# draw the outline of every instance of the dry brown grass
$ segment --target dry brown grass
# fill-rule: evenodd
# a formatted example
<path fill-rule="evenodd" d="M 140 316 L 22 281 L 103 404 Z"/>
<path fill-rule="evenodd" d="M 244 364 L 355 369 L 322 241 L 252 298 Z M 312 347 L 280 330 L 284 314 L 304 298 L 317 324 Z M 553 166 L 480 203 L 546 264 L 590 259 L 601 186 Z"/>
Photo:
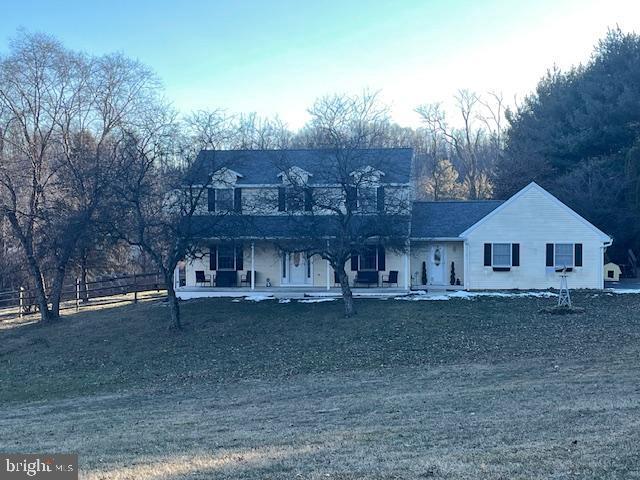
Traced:
<path fill-rule="evenodd" d="M 153 344 L 161 353 L 168 348 L 161 336 L 151 339 L 139 323 L 128 329 L 135 340 L 149 350 L 145 356 L 131 355 L 132 363 L 148 357 L 147 376 L 137 371 L 121 385 L 107 382 L 100 388 L 77 386 L 112 375 L 111 365 L 103 360 L 103 346 L 97 348 L 102 367 L 84 373 L 86 358 L 77 368 L 69 357 L 57 381 L 69 385 L 58 389 L 56 379 L 36 379 L 43 400 L 29 401 L 5 391 L 0 427 L 2 451 L 78 451 L 84 480 L 277 478 L 344 479 L 396 478 L 473 479 L 619 479 L 640 478 L 637 449 L 640 439 L 640 414 L 638 318 L 628 314 L 637 306 L 630 297 L 596 298 L 617 322 L 628 321 L 624 329 L 607 326 L 611 319 L 580 317 L 565 340 L 549 339 L 549 349 L 542 351 L 532 338 L 541 336 L 540 300 L 520 299 L 516 305 L 493 300 L 411 304 L 374 301 L 361 302 L 363 330 L 355 328 L 358 338 L 370 332 L 359 348 L 357 338 L 328 345 L 319 316 L 332 311 L 328 305 L 294 306 L 266 304 L 248 305 L 266 322 L 278 321 L 268 316 L 295 313 L 300 330 L 284 327 L 275 337 L 242 341 L 251 348 L 241 360 L 257 366 L 238 365 L 240 358 L 228 358 L 239 345 L 230 337 L 227 351 L 223 338 L 246 329 L 244 306 L 218 300 L 192 304 L 191 329 L 179 340 L 176 348 L 189 348 L 203 368 L 198 371 L 181 364 L 154 382 Z M 213 307 L 225 312 L 242 311 L 233 325 L 216 324 L 218 344 L 206 351 L 209 332 L 192 316 Z M 100 337 L 112 342 L 126 330 L 126 322 L 94 313 L 92 330 L 84 340 L 90 350 Z M 389 325 L 384 314 L 397 309 L 411 316 L 425 310 L 451 319 L 437 324 L 420 338 L 420 329 L 398 321 Z M 469 311 L 482 315 L 482 331 L 492 331 L 492 322 L 498 322 L 506 338 L 470 338 Z M 317 368 L 318 358 L 312 351 L 313 365 L 293 365 L 302 348 L 318 351 L 326 361 Z M 20 371 L 11 361 L 26 359 L 27 352 L 1 354 L 5 374 Z M 469 342 L 475 342 L 473 352 L 489 352 L 503 341 L 511 346 L 488 362 L 486 356 L 464 350 Z M 421 363 L 399 354 L 419 347 L 435 356 Z M 25 343 L 31 354 L 56 354 L 55 337 L 49 336 L 51 345 L 45 349 Z M 328 367 L 347 354 L 360 356 L 370 351 L 371 363 L 362 359 Z M 510 328 L 499 321 L 506 305 L 517 309 Z M 218 362 L 237 374 L 214 379 Z M 443 357 L 435 347 L 445 339 L 451 344 L 449 357 Z M 400 323 L 402 343 L 387 342 Z M 129 323 L 131 312 L 151 312 L 150 306 L 140 306 L 126 312 Z M 42 330 L 29 326 L 24 336 L 42 336 Z M 176 381 L 177 372 L 186 368 L 194 373 Z M 82 323 L 58 326 L 73 333 Z M 270 332 L 288 320 L 268 325 Z M 383 312 L 379 324 L 371 312 Z M 273 371 L 264 371 L 260 365 L 266 361 Z M 16 388 L 17 378 L 3 376 Z M 450 317 L 464 311 L 465 320 Z M 5 338 L 10 345 L 18 341 L 14 336 Z M 566 321 L 550 315 L 548 322 Z M 586 311 L 600 314 L 593 305 Z"/>

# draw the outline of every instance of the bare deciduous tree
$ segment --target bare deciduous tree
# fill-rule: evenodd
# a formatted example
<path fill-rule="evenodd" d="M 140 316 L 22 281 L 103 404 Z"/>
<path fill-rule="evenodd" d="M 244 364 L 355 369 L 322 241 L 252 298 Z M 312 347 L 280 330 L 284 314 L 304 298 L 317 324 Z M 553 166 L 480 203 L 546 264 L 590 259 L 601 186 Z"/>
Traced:
<path fill-rule="evenodd" d="M 155 76 L 143 65 L 119 55 L 92 57 L 67 50 L 57 41 L 47 35 L 22 33 L 11 42 L 9 54 L 0 59 L 0 200 L 0 210 L 7 220 L 24 256 L 43 322 L 58 319 L 61 298 L 67 267 L 76 247 L 99 211 L 108 185 L 114 182 L 112 168 L 126 130 L 135 128 L 137 117 L 154 103 L 158 86 Z"/>
<path fill-rule="evenodd" d="M 366 92 L 360 96 L 335 95 L 319 99 L 310 109 L 311 120 L 305 129 L 305 136 L 312 146 L 326 150 L 328 154 L 321 173 L 309 184 L 310 179 L 298 173 L 294 165 L 287 163 L 286 151 L 278 167 L 285 174 L 293 196 L 308 204 L 303 213 L 293 212 L 289 218 L 297 227 L 296 249 L 326 259 L 333 269 L 341 286 L 345 316 L 350 317 L 356 313 L 345 265 L 354 256 L 362 253 L 373 245 L 381 245 L 400 250 L 404 249 L 408 232 L 409 192 L 400 188 L 397 192 L 387 191 L 382 205 L 374 187 L 380 184 L 381 172 L 388 168 L 384 151 L 370 149 L 384 143 L 389 124 L 387 107 L 381 105 L 375 94 Z M 288 249 L 286 244 L 280 248 Z"/>

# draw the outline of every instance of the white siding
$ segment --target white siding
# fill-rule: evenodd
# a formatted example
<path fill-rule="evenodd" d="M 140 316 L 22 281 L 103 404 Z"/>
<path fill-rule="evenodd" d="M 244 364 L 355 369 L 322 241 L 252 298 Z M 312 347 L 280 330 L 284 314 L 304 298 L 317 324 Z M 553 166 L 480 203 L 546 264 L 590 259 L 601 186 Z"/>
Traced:
<path fill-rule="evenodd" d="M 568 278 L 569 288 L 602 288 L 603 238 L 598 232 L 555 201 L 540 187 L 534 185 L 513 201 L 470 232 L 467 237 L 468 253 L 467 289 L 535 289 L 558 288 L 560 280 L 554 269 L 546 267 L 546 243 L 583 243 L 583 266 L 574 268 Z M 492 268 L 484 266 L 484 243 L 520 243 L 520 266 L 511 268 L 510 272 L 494 272 Z"/>

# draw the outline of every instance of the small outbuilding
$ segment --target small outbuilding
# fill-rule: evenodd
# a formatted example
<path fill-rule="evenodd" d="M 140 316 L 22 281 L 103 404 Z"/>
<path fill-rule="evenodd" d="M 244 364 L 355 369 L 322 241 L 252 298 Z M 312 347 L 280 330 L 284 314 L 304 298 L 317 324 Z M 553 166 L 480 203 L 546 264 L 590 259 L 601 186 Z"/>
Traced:
<path fill-rule="evenodd" d="M 620 278 L 621 273 L 621 269 L 616 263 L 610 262 L 604 265 L 604 281 L 611 281 L 618 282 Z"/>

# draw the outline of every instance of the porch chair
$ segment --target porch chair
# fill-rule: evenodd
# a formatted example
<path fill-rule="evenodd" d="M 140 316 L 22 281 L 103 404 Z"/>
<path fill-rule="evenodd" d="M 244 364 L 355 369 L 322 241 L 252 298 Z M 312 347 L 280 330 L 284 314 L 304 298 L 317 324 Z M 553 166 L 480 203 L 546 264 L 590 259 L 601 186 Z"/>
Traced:
<path fill-rule="evenodd" d="M 337 272 L 334 271 L 334 287 L 336 286 L 340 286 L 340 280 L 339 280 Z"/>
<path fill-rule="evenodd" d="M 399 272 L 397 271 L 389 271 L 389 275 L 383 275 L 382 284 L 383 288 L 385 285 L 390 287 L 390 286 L 395 284 L 397 288 L 398 286 L 398 276 Z"/>
<path fill-rule="evenodd" d="M 212 280 L 211 275 L 205 275 L 205 271 L 195 271 L 196 277 L 196 286 L 201 285 L 208 285 L 212 286 Z"/>
<path fill-rule="evenodd" d="M 240 281 L 241 285 L 245 284 L 249 286 L 251 285 L 251 271 L 249 270 L 243 275 L 241 275 Z"/>

